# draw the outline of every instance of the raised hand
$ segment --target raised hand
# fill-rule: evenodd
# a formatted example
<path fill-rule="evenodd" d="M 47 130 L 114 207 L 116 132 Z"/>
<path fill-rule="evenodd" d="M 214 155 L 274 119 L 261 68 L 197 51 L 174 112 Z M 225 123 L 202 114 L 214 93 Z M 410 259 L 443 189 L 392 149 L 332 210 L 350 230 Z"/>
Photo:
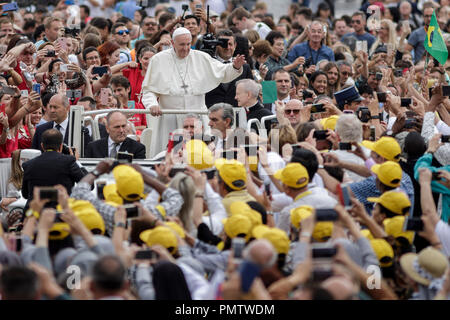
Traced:
<path fill-rule="evenodd" d="M 238 70 L 240 70 L 245 63 L 247 63 L 244 55 L 237 55 L 233 60 L 233 67 Z"/>

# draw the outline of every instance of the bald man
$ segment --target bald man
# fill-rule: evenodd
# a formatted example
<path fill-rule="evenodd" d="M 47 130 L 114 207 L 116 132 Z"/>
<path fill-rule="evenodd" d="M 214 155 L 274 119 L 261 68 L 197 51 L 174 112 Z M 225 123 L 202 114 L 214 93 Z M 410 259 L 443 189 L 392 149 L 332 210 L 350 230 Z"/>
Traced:
<path fill-rule="evenodd" d="M 301 101 L 296 99 L 292 99 L 286 103 L 284 116 L 288 119 L 292 127 L 295 129 L 296 127 L 300 122 L 301 118 L 300 114 L 301 110 L 303 107 L 303 105 Z"/>
<path fill-rule="evenodd" d="M 54 128 L 61 132 L 64 138 L 63 142 L 68 145 L 69 131 L 69 117 L 70 105 L 68 100 L 66 96 L 61 94 L 55 94 L 50 100 L 47 106 L 47 112 L 49 116 L 50 121 L 37 127 L 33 139 L 31 148 L 41 150 L 41 139 L 42 133 L 48 129 Z M 91 140 L 88 129 L 82 126 L 82 133 L 84 137 L 84 146 L 86 147 Z M 78 150 L 81 156 L 83 153 Z"/>

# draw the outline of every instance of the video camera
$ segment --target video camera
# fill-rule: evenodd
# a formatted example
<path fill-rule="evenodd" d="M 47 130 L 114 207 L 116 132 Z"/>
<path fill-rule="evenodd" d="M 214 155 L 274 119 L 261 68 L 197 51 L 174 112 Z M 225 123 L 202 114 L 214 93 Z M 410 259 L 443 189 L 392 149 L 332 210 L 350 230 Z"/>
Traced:
<path fill-rule="evenodd" d="M 199 50 L 209 54 L 210 56 L 214 58 L 215 57 L 216 47 L 219 46 L 223 48 L 227 48 L 228 46 L 228 39 L 222 38 L 216 38 L 214 34 L 212 33 L 208 33 L 210 23 L 209 22 L 209 4 L 207 7 L 207 20 L 206 33 L 202 38 L 200 47 L 197 49 Z"/>

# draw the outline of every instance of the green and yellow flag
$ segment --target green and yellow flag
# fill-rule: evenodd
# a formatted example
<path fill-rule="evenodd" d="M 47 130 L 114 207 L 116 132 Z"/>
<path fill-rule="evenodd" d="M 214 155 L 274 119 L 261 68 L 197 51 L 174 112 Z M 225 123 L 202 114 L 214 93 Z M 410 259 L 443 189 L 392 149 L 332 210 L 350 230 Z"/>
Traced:
<path fill-rule="evenodd" d="M 424 43 L 424 46 L 427 52 L 432 56 L 442 65 L 444 65 L 448 57 L 448 51 L 436 18 L 435 12 L 433 12 Z"/>

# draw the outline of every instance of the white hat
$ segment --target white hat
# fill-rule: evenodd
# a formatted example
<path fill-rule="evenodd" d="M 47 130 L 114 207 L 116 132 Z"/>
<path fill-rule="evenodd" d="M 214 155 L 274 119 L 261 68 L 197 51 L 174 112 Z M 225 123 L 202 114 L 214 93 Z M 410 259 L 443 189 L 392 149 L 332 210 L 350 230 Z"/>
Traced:
<path fill-rule="evenodd" d="M 183 27 L 181 27 L 177 28 L 173 33 L 172 38 L 174 41 L 176 37 L 180 35 L 188 34 L 191 35 L 191 33 L 188 29 Z"/>

